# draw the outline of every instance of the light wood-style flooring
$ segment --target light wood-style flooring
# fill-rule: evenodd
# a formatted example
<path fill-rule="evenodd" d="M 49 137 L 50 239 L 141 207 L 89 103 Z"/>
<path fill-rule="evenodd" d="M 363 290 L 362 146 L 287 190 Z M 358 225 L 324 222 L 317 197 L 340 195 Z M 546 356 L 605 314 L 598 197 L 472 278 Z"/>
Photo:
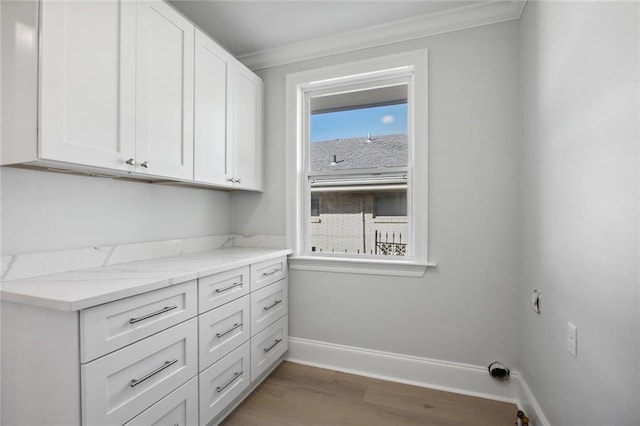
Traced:
<path fill-rule="evenodd" d="M 283 362 L 246 400 L 223 421 L 222 426 L 352 425 L 383 426 L 407 425 L 485 426 L 515 425 L 517 407 L 513 404 L 390 382 L 287 362 Z"/>

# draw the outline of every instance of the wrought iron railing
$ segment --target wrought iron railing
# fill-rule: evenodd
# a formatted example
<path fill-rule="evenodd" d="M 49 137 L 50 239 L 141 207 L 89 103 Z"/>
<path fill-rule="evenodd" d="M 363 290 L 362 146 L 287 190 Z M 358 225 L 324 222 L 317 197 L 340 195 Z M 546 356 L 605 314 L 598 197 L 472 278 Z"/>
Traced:
<path fill-rule="evenodd" d="M 402 242 L 402 234 L 398 232 L 398 242 L 396 242 L 396 233 L 392 231 L 391 237 L 391 241 L 389 241 L 389 232 L 385 232 L 384 241 L 382 239 L 383 233 L 376 230 L 375 233 L 375 255 L 403 256 L 406 255 L 406 248 L 407 244 Z"/>

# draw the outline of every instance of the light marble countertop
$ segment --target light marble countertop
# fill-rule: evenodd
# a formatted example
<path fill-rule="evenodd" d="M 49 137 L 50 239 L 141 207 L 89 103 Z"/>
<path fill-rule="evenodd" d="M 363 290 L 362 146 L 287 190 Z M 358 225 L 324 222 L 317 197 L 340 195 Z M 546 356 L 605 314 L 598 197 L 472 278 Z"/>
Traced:
<path fill-rule="evenodd" d="M 0 286 L 0 299 L 2 300 L 64 311 L 76 311 L 112 301 L 184 282 L 230 269 L 287 255 L 292 251 L 285 249 L 279 249 L 232 247 L 234 248 L 217 249 L 181 255 L 85 269 L 4 282 Z"/>

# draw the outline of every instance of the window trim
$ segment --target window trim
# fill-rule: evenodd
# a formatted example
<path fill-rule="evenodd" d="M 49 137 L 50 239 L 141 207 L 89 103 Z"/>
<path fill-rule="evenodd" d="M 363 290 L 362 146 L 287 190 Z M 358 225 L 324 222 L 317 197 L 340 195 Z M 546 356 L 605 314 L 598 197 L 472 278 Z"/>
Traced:
<path fill-rule="evenodd" d="M 411 52 L 287 74 L 286 81 L 286 231 L 287 247 L 293 250 L 290 264 L 293 269 L 316 270 L 352 273 L 378 274 L 400 276 L 422 276 L 427 267 L 436 265 L 428 261 L 428 130 L 427 122 L 428 108 L 427 50 Z M 408 194 L 414 255 L 409 258 L 395 259 L 322 255 L 307 255 L 304 249 L 309 207 L 306 199 L 304 159 L 305 155 L 303 131 L 308 125 L 308 118 L 303 113 L 302 103 L 306 100 L 305 92 L 345 86 L 350 89 L 359 84 L 366 85 L 374 76 L 376 81 L 386 77 L 392 80 L 409 70 L 413 80 L 408 95 L 412 116 L 420 119 L 409 118 L 409 134 L 412 139 L 409 144 L 409 168 L 412 195 Z M 419 159 L 418 163 L 410 159 Z"/>

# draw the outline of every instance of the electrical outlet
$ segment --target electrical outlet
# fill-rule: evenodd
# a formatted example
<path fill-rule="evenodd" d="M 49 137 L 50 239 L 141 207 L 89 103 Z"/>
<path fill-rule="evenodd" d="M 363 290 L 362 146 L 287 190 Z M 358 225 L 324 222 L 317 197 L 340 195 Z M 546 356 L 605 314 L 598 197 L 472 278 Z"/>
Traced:
<path fill-rule="evenodd" d="M 575 358 L 577 358 L 577 327 L 569 322 L 567 325 L 567 349 L 570 354 Z"/>

